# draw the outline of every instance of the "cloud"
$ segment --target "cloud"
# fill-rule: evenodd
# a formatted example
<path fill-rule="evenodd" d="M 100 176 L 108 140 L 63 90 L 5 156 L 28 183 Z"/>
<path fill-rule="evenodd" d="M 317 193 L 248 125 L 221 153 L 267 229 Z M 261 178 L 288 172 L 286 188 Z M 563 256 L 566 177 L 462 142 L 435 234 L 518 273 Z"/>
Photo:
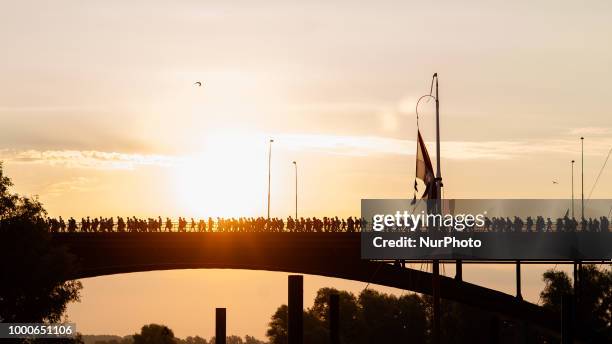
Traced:
<path fill-rule="evenodd" d="M 607 134 L 612 133 L 612 128 L 600 127 L 585 127 L 581 128 L 577 128 L 570 131 L 569 134 L 574 135 L 603 135 Z"/>
<path fill-rule="evenodd" d="M 296 151 L 307 151 L 339 155 L 358 156 L 365 156 L 377 154 L 406 154 L 409 150 L 411 153 L 415 149 L 410 149 L 411 145 L 410 141 L 388 138 L 372 136 L 344 136 L 330 135 L 308 134 L 291 134 L 287 135 L 274 135 L 282 145 L 288 149 Z"/>
<path fill-rule="evenodd" d="M 71 112 L 84 111 L 88 109 L 82 107 L 70 106 L 58 106 L 51 105 L 47 106 L 13 106 L 9 107 L 5 106 L 0 106 L 0 113 L 38 113 L 61 112 Z"/>
<path fill-rule="evenodd" d="M 381 111 L 379 115 L 381 119 L 382 124 L 382 128 L 386 131 L 396 131 L 398 127 L 398 117 L 396 113 L 392 111 L 386 110 L 385 111 Z"/>
<path fill-rule="evenodd" d="M 4 160 L 17 163 L 23 163 L 44 164 L 74 168 L 113 169 L 132 169 L 137 166 L 148 165 L 166 166 L 174 163 L 177 158 L 159 155 L 132 154 L 86 150 L 11 150 L 5 149 L 0 151 L 0 160 Z"/>
<path fill-rule="evenodd" d="M 85 192 L 97 190 L 101 188 L 101 187 L 97 178 L 79 177 L 75 177 L 68 180 L 54 183 L 47 185 L 42 191 L 42 195 L 54 197 L 59 196 L 68 192 Z"/>
<path fill-rule="evenodd" d="M 417 102 L 417 97 L 409 96 L 408 95 L 401 98 L 397 105 L 397 111 L 402 114 L 406 114 L 415 115 L 416 113 L 415 107 Z"/>
<path fill-rule="evenodd" d="M 13 150 L 5 149 L 0 151 L 0 159 L 13 163 L 32 164 L 43 164 L 73 168 L 98 169 L 133 169 L 140 166 L 173 166 L 193 160 L 202 160 L 202 155 L 179 155 L 175 156 L 148 154 L 134 154 L 85 150 Z M 416 152 L 416 141 L 377 136 L 353 136 L 310 134 L 280 134 L 272 135 L 277 140 L 276 149 L 358 157 L 389 155 L 399 155 L 412 156 Z M 498 141 L 442 141 L 441 148 L 443 158 L 453 160 L 498 160 L 519 159 L 526 156 L 556 154 L 563 155 L 572 154 L 578 156 L 580 152 L 580 143 L 573 139 L 552 139 L 546 140 Z M 585 139 L 585 154 L 592 156 L 605 156 L 612 146 L 612 138 L 608 137 Z M 230 146 L 232 151 L 220 151 L 214 148 L 203 155 L 214 157 L 216 153 L 224 156 L 245 154 L 254 146 L 261 143 L 261 139 L 256 137 L 252 140 L 246 139 Z M 435 157 L 435 142 L 425 142 L 431 155 Z M 224 146 L 211 142 L 212 147 Z"/>
<path fill-rule="evenodd" d="M 416 150 L 416 141 L 373 136 L 345 136 L 301 134 L 293 134 L 289 135 L 275 135 L 280 141 L 292 150 L 300 150 L 331 154 L 355 156 L 384 155 L 414 155 Z M 522 141 L 443 141 L 441 145 L 442 156 L 446 159 L 461 160 L 483 159 L 492 160 L 502 160 L 519 158 L 528 154 L 562 154 L 573 153 L 578 154 L 581 146 L 574 140 L 524 140 Z M 585 143 L 585 153 L 589 155 L 605 155 L 612 146 L 612 138 L 602 138 Z M 426 142 L 431 156 L 435 155 L 435 142 Z"/>

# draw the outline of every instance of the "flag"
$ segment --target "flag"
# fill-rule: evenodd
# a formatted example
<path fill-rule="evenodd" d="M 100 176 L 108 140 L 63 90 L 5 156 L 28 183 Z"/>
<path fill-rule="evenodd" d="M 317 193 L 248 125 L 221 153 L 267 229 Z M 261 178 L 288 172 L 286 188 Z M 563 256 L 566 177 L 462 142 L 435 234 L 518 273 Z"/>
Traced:
<path fill-rule="evenodd" d="M 426 188 L 421 198 L 426 199 L 437 199 L 435 183 L 435 179 L 433 167 L 429 155 L 422 137 L 419 130 L 417 132 L 418 136 L 416 158 L 416 178 L 421 180 L 426 184 Z M 417 186 L 416 179 L 415 181 L 415 193 L 414 200 L 416 200 Z"/>

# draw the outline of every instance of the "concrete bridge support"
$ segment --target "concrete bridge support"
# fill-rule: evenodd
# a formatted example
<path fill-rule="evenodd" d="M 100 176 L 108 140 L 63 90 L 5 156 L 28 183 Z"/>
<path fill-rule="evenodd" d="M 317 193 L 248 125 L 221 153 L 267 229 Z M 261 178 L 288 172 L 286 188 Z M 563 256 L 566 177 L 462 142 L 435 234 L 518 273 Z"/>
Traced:
<path fill-rule="evenodd" d="M 226 308 L 216 308 L 215 317 L 215 344 L 226 344 Z"/>
<path fill-rule="evenodd" d="M 329 298 L 329 320 L 330 340 L 331 344 L 340 344 L 339 326 L 340 322 L 339 296 L 339 294 L 331 294 Z"/>
<path fill-rule="evenodd" d="M 562 295 L 562 316 L 561 323 L 562 341 L 561 339 L 562 344 L 574 344 L 575 324 L 575 308 L 574 295 Z"/>
<path fill-rule="evenodd" d="M 288 280 L 288 344 L 303 344 L 303 275 L 289 275 Z"/>
<path fill-rule="evenodd" d="M 432 287 L 433 309 L 433 344 L 441 344 L 441 307 L 440 284 L 439 261 L 435 259 L 432 264 Z"/>
<path fill-rule="evenodd" d="M 462 281 L 462 260 L 458 259 L 457 261 L 456 259 L 456 270 L 455 279 L 458 281 Z"/>
<path fill-rule="evenodd" d="M 523 300 L 521 286 L 521 265 L 520 261 L 516 261 L 516 298 L 519 300 Z"/>

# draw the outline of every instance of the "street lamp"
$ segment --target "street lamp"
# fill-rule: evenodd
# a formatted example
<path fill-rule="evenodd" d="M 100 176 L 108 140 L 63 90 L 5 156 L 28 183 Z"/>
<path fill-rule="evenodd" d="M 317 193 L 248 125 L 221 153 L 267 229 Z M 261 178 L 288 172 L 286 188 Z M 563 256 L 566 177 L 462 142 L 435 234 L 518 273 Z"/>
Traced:
<path fill-rule="evenodd" d="M 295 167 L 295 218 L 297 221 L 298 215 L 298 172 L 297 163 L 298 162 L 294 161 L 292 162 Z"/>
<path fill-rule="evenodd" d="M 571 160 L 571 206 L 572 220 L 574 217 L 574 166 L 575 160 Z"/>
<path fill-rule="evenodd" d="M 582 220 L 584 220 L 584 137 L 581 137 L 581 165 L 581 214 Z"/>
<path fill-rule="evenodd" d="M 269 159 L 268 168 L 269 166 L 268 173 L 268 188 L 267 207 L 267 215 L 268 221 L 270 218 L 270 200 L 271 180 L 271 152 L 272 144 L 274 141 L 273 139 L 269 139 Z"/>

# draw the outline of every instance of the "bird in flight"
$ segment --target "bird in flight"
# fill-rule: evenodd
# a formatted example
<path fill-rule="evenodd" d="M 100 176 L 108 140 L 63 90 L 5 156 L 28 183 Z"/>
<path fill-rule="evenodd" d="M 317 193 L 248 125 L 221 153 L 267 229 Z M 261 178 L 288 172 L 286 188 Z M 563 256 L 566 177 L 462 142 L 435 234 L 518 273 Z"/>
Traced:
<path fill-rule="evenodd" d="M 552 182 L 553 184 L 557 184 L 559 183 L 555 180 L 553 180 Z"/>
<path fill-rule="evenodd" d="M 202 82 L 198 81 L 197 80 L 194 84 L 194 86 L 201 87 L 202 86 Z"/>

